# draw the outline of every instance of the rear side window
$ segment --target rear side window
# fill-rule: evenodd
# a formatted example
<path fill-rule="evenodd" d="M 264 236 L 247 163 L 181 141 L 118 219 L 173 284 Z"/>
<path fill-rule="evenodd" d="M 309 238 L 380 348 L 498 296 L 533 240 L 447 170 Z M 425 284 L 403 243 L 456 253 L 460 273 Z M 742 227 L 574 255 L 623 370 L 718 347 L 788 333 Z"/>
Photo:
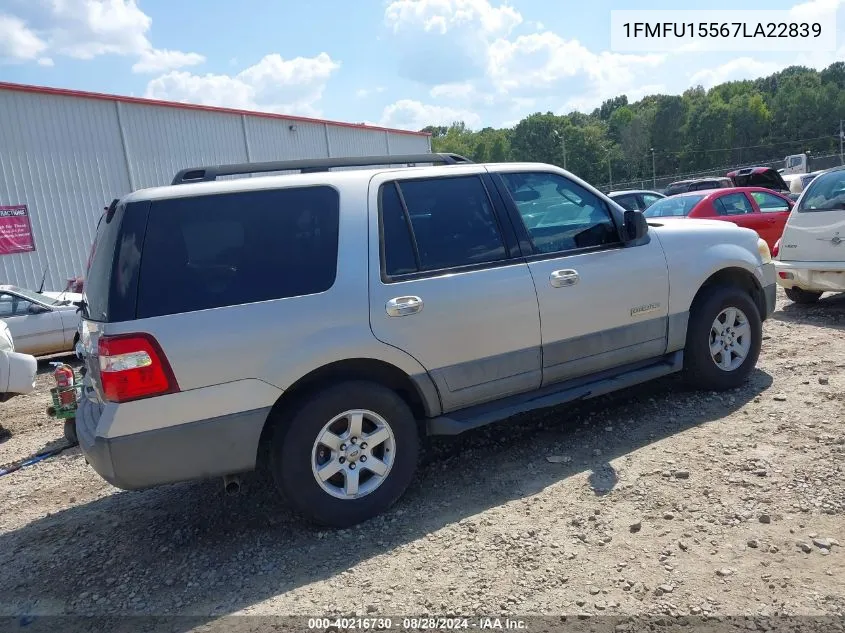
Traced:
<path fill-rule="evenodd" d="M 618 196 L 612 198 L 615 202 L 627 210 L 640 210 L 640 206 L 637 199 L 635 195 L 631 194 L 626 195 Z"/>
<path fill-rule="evenodd" d="M 719 215 L 732 216 L 754 213 L 753 208 L 745 195 L 741 193 L 723 195 L 714 201 L 714 205 Z"/>
<path fill-rule="evenodd" d="M 477 176 L 458 177 L 399 181 L 382 185 L 380 196 L 384 265 L 386 275 L 391 276 L 493 262 L 506 259 L 507 253 L 492 205 L 482 182 Z"/>
<path fill-rule="evenodd" d="M 328 290 L 334 283 L 337 266 L 339 200 L 337 192 L 329 187 L 308 187 L 179 198 L 152 202 L 141 262 L 138 292 L 137 317 L 144 318 L 319 293 Z"/>
<path fill-rule="evenodd" d="M 645 217 L 653 218 L 662 217 L 686 217 L 705 196 L 703 195 L 687 195 L 685 196 L 669 197 L 659 200 L 647 208 L 643 213 Z"/>
<path fill-rule="evenodd" d="M 751 195 L 757 203 L 762 213 L 767 213 L 784 212 L 789 211 L 789 204 L 783 199 L 775 195 L 763 192 L 752 192 Z"/>

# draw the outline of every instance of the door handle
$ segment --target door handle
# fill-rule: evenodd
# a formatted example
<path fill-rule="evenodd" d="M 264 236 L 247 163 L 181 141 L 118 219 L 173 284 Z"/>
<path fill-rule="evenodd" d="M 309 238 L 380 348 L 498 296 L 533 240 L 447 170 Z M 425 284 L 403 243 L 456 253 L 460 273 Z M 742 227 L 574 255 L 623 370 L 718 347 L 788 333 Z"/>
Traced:
<path fill-rule="evenodd" d="M 572 286 L 578 283 L 579 279 L 579 275 L 577 271 L 571 269 L 555 270 L 550 275 L 549 281 L 552 287 L 565 287 Z"/>
<path fill-rule="evenodd" d="M 421 298 L 416 296 L 403 296 L 389 300 L 386 305 L 386 311 L 389 316 L 394 317 L 399 317 L 419 313 L 423 307 L 423 302 Z"/>

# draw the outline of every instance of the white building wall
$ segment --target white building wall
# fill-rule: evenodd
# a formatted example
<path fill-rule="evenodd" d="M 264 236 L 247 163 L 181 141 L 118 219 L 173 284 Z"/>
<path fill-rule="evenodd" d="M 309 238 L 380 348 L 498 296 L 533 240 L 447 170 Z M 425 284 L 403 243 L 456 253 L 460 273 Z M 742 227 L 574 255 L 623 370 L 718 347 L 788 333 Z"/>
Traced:
<path fill-rule="evenodd" d="M 83 274 L 97 221 L 110 201 L 136 189 L 169 184 L 178 169 L 214 164 L 382 154 L 429 153 L 429 137 L 312 121 L 146 103 L 105 97 L 39 92 L 2 85 L 0 89 L 0 206 L 25 204 L 28 208 L 37 251 L 0 256 L 0 282 L 37 289 L 44 271 L 48 267 L 45 289 L 62 290 L 68 278 Z"/>

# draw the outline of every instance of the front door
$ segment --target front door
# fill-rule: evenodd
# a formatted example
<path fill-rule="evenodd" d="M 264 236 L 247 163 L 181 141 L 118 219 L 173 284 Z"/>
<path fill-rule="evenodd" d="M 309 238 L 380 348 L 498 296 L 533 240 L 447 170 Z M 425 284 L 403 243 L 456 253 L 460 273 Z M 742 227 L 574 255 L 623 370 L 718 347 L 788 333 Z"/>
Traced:
<path fill-rule="evenodd" d="M 379 340 L 408 352 L 429 372 L 439 391 L 444 412 L 539 388 L 541 381 L 541 350 L 539 310 L 531 273 L 504 233 L 504 226 L 485 184 L 486 175 L 475 173 L 450 177 L 396 180 L 389 174 L 372 182 L 370 196 L 371 247 L 370 318 L 373 333 Z"/>
<path fill-rule="evenodd" d="M 765 220 L 762 230 L 758 232 L 771 249 L 781 236 L 786 222 L 789 217 L 791 209 L 791 205 L 781 197 L 771 193 L 760 191 L 753 191 L 750 195 L 755 205 L 759 210 Z"/>
<path fill-rule="evenodd" d="M 513 171 L 504 168 L 501 174 L 506 189 L 513 201 L 514 219 L 527 234 L 533 253 L 527 258 L 539 299 L 542 328 L 544 385 L 660 356 L 666 352 L 668 327 L 668 271 L 664 253 L 657 239 L 647 237 L 642 244 L 625 246 L 620 241 L 618 221 L 602 198 L 574 181 L 557 173 Z"/>

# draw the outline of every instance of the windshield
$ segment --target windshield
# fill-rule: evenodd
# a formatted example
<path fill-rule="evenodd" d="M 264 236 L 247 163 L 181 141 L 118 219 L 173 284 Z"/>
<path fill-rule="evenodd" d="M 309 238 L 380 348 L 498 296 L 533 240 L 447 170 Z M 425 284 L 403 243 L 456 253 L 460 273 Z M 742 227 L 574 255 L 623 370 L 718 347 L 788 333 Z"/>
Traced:
<path fill-rule="evenodd" d="M 666 198 L 659 200 L 646 209 L 643 213 L 645 217 L 653 218 L 658 217 L 686 217 L 692 210 L 705 196 L 703 195 L 691 195 L 689 196 L 679 196 Z"/>
<path fill-rule="evenodd" d="M 32 291 L 15 287 L 11 287 L 11 292 L 29 300 L 46 305 L 54 305 L 60 302 L 62 299 L 54 299 L 45 295 Z"/>
<path fill-rule="evenodd" d="M 840 170 L 821 175 L 812 180 L 802 197 L 797 212 L 807 212 L 837 210 L 845 209 L 845 170 Z"/>

